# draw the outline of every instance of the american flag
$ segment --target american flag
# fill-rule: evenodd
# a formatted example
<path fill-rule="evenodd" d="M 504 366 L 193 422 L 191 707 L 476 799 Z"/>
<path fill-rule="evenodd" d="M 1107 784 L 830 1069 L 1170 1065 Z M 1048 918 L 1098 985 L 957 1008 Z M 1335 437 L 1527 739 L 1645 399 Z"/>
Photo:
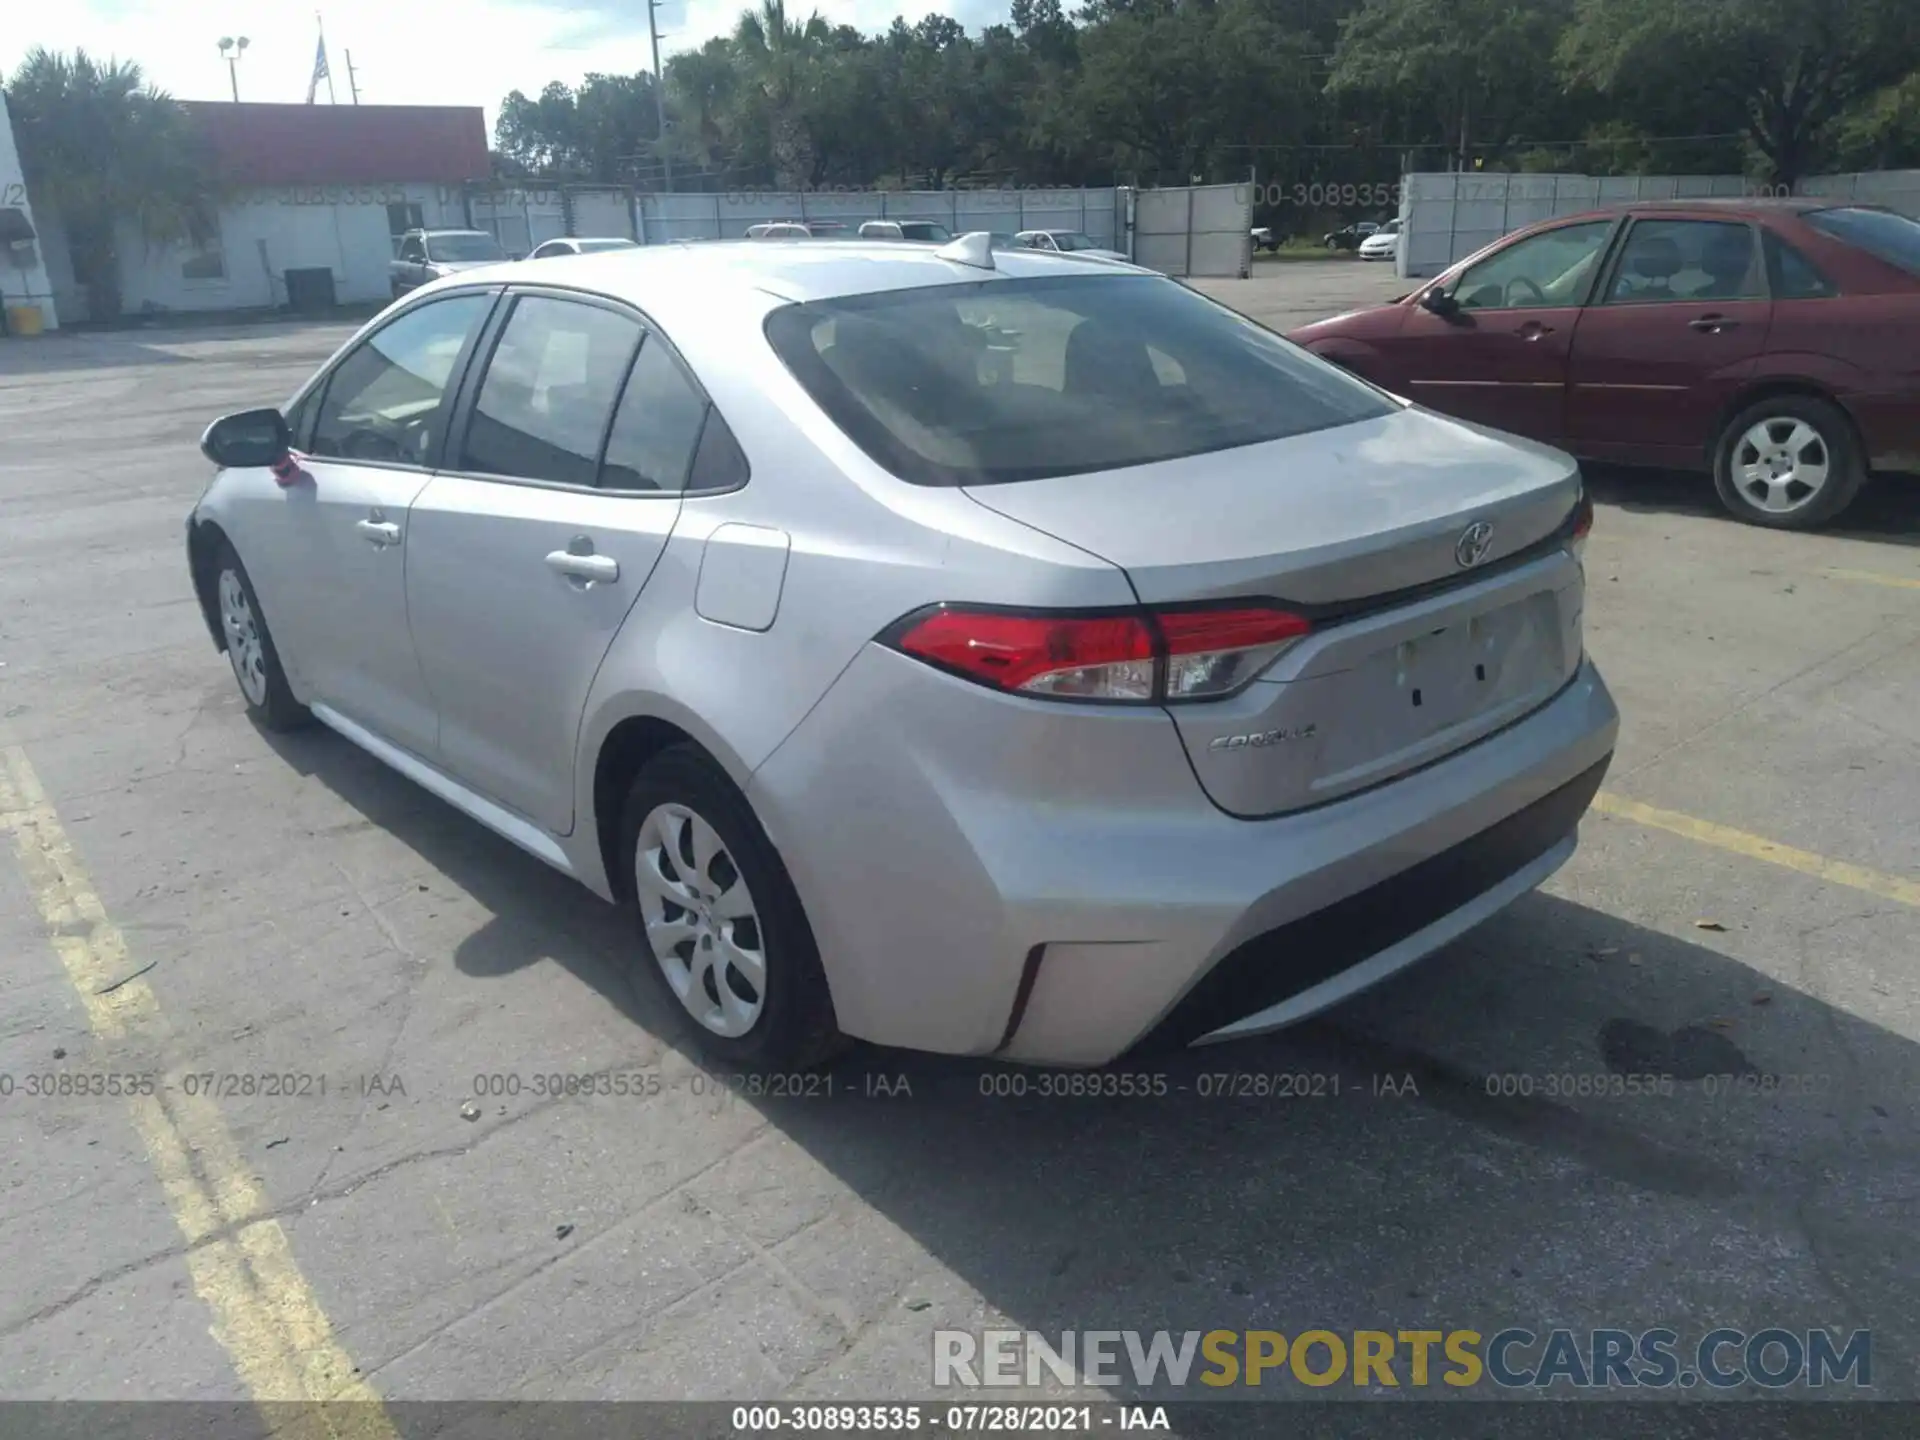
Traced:
<path fill-rule="evenodd" d="M 317 43 L 316 55 L 306 103 L 311 104 L 315 102 L 317 89 L 322 80 L 331 80 L 323 33 Z"/>

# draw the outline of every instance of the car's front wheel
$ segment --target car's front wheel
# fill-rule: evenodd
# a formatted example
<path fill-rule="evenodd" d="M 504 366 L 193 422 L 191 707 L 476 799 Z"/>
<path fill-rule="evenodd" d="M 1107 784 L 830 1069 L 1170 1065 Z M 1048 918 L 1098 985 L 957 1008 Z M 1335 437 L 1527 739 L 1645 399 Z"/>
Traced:
<path fill-rule="evenodd" d="M 268 730 L 289 731 L 311 722 L 311 713 L 294 698 L 248 573 L 230 543 L 223 543 L 214 561 L 215 594 L 225 648 L 237 683 L 250 713 Z"/>
<path fill-rule="evenodd" d="M 830 1058 L 843 1044 L 813 936 L 792 881 L 746 801 L 724 772 L 697 748 L 685 744 L 668 749 L 641 767 L 623 810 L 623 855 L 632 880 L 645 956 L 641 966 L 688 1021 L 703 1049 L 722 1062 L 760 1070 L 801 1070 Z"/>
<path fill-rule="evenodd" d="M 1835 517 L 1853 501 L 1866 479 L 1866 468 L 1856 435 L 1846 414 L 1831 402 L 1813 396 L 1790 394 L 1763 400 L 1737 413 L 1724 428 L 1714 452 L 1714 476 L 1718 495 L 1730 512 L 1751 523 L 1779 529 L 1812 529 Z"/>

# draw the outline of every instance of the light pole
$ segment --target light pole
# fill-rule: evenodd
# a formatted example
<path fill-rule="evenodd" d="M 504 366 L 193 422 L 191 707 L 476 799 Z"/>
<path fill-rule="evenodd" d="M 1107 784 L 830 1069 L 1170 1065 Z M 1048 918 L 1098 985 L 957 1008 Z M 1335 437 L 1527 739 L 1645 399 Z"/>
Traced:
<path fill-rule="evenodd" d="M 232 98 L 236 104 L 239 100 L 237 77 L 237 63 L 250 43 L 246 36 L 241 36 L 236 39 L 232 37 L 222 37 L 218 43 L 218 48 L 229 67 Z"/>
<path fill-rule="evenodd" d="M 672 171 L 668 140 L 668 128 L 664 100 L 664 77 L 660 62 L 659 47 L 659 34 L 656 15 L 658 0 L 647 0 L 648 15 L 655 85 L 657 120 L 659 136 L 659 154 L 663 167 L 663 192 L 672 192 Z"/>

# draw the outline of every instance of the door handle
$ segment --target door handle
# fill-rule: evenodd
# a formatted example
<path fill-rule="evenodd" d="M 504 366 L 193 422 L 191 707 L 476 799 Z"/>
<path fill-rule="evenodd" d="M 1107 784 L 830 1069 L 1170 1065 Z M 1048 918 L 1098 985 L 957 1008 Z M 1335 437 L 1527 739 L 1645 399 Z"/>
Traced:
<path fill-rule="evenodd" d="M 1706 333 L 1719 333 L 1736 327 L 1738 322 L 1716 314 L 1701 317 L 1689 322 L 1689 328 L 1697 332 Z"/>
<path fill-rule="evenodd" d="M 395 523 L 363 519 L 355 523 L 356 531 L 371 543 L 380 546 L 398 545 L 401 539 L 401 528 Z"/>
<path fill-rule="evenodd" d="M 545 556 L 546 564 L 557 573 L 588 582 L 610 583 L 619 580 L 619 563 L 611 556 L 575 553 L 565 550 L 557 550 Z"/>
<path fill-rule="evenodd" d="M 1517 332 L 1524 340 L 1535 341 L 1546 335 L 1553 333 L 1553 327 L 1530 321 L 1521 327 Z"/>

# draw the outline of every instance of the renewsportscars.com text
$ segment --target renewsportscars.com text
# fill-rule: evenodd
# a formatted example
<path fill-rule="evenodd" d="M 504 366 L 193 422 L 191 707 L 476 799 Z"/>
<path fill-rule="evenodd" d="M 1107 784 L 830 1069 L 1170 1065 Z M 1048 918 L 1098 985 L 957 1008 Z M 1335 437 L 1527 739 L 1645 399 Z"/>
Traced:
<path fill-rule="evenodd" d="M 1667 1326 L 1641 1330 L 1508 1327 L 1488 1334 L 1473 1329 L 1327 1330 L 1096 1331 L 936 1330 L 932 1338 L 933 1384 L 940 1388 L 1035 1387 L 1049 1382 L 1073 1386 L 1196 1389 L 1195 1393 L 1266 1386 L 1427 1388 L 1586 1389 L 1789 1387 L 1872 1386 L 1871 1331 L 1818 1328 L 1714 1329 L 1689 1340 Z"/>

